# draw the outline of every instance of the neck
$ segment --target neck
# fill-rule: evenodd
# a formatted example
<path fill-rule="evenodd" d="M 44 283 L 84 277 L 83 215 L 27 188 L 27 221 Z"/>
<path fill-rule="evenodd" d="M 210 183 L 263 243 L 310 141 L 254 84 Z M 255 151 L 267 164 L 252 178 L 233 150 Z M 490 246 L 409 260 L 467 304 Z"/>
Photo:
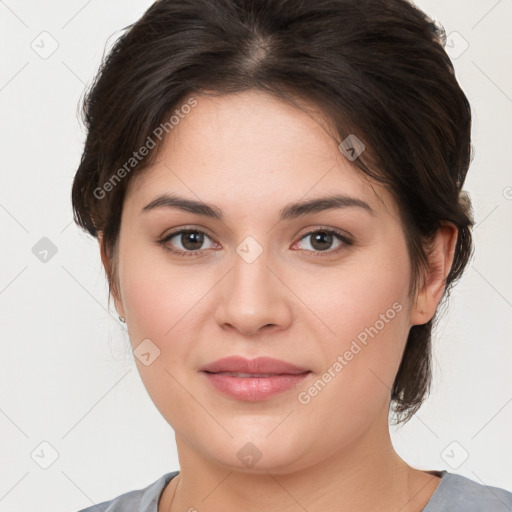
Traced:
<path fill-rule="evenodd" d="M 301 509 L 311 512 L 330 510 L 334 508 L 339 512 L 378 510 L 382 512 L 419 512 L 425 506 L 439 483 L 439 477 L 410 467 L 396 454 L 390 438 L 386 412 L 384 426 L 382 421 L 376 421 L 366 432 L 353 442 L 313 465 L 292 471 L 281 469 L 257 469 L 257 463 L 250 471 L 218 465 L 198 453 L 183 437 L 176 433 L 180 465 L 179 485 L 176 489 L 177 476 L 163 493 L 159 511 L 169 512 L 172 496 L 176 490 L 171 512 L 206 509 L 210 512 L 254 512 L 267 511 L 294 512 Z"/>

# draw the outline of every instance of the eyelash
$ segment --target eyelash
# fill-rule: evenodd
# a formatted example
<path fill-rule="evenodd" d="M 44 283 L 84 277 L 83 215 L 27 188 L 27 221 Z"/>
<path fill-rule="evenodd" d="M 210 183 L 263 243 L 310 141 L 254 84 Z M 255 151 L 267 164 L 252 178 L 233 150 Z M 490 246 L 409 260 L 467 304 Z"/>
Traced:
<path fill-rule="evenodd" d="M 330 255 L 336 253 L 344 247 L 353 245 L 353 241 L 343 233 L 333 228 L 318 228 L 303 235 L 299 240 L 300 241 L 311 235 L 319 232 L 336 236 L 343 244 L 339 247 L 333 250 L 316 251 L 304 250 L 308 252 L 311 252 L 314 257 L 324 257 L 325 254 Z M 188 233 L 198 233 L 203 234 L 210 238 L 208 234 L 198 229 L 187 228 L 176 231 L 169 234 L 157 242 L 162 245 L 165 249 L 180 256 L 193 257 L 205 250 L 187 251 L 183 251 L 169 248 L 167 244 L 173 238 L 178 235 Z"/>

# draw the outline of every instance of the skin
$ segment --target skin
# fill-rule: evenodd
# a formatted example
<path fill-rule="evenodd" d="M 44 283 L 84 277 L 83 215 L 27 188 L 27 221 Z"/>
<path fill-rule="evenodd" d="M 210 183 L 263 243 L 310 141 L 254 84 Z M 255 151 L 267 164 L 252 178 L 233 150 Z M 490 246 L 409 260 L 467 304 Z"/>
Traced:
<path fill-rule="evenodd" d="M 390 393 L 411 325 L 426 323 L 435 314 L 452 260 L 457 230 L 447 223 L 438 232 L 424 285 L 413 298 L 409 294 L 411 270 L 403 229 L 395 202 L 387 191 L 368 179 L 343 156 L 320 122 L 301 110 L 262 92 L 252 91 L 214 98 L 196 95 L 197 105 L 170 133 L 155 164 L 131 181 L 124 203 L 117 256 L 119 290 L 114 297 L 117 311 L 126 319 L 132 349 L 148 338 L 161 352 L 148 367 L 135 358 L 141 378 L 152 400 L 175 432 L 181 474 L 167 485 L 159 502 L 158 511 L 326 511 L 421 511 L 441 480 L 436 473 L 412 468 L 393 450 L 388 425 Z M 205 363 L 233 354 L 252 358 L 265 354 L 312 370 L 301 386 L 262 401 L 248 402 L 228 397 L 216 391 L 198 370 Z M 298 394 L 312 386 L 365 328 L 371 326 L 397 302 L 403 307 L 325 387 L 305 405 L 298 402 Z M 326 210 L 279 222 L 279 211 L 288 204 L 337 192 L 365 200 L 376 214 L 357 207 Z M 223 211 L 223 221 L 165 207 L 141 214 L 141 209 L 163 191 L 212 204 Z M 184 226 L 207 233 L 197 256 L 177 256 L 156 241 Z M 307 233 L 336 227 L 353 238 L 350 246 L 335 237 L 323 252 Z M 255 238 L 263 252 L 252 264 L 240 257 L 235 248 L 248 236 Z M 249 441 L 263 454 L 255 466 L 247 467 L 236 454 Z M 165 246 L 186 251 L 184 237 L 176 236 Z M 106 255 L 101 253 L 107 273 L 110 267 Z"/>

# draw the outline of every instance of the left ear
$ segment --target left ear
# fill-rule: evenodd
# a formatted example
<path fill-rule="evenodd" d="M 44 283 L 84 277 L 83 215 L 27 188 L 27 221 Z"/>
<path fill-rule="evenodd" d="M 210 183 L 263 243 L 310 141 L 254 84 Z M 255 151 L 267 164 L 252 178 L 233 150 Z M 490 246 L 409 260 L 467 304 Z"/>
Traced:
<path fill-rule="evenodd" d="M 458 229 L 454 224 L 447 222 L 442 222 L 441 226 L 436 233 L 432 249 L 428 257 L 428 267 L 424 274 L 424 279 L 422 288 L 418 291 L 411 312 L 410 325 L 416 325 L 424 324 L 432 319 L 445 289 L 446 279 L 450 271 L 453 261 L 458 234 Z"/>

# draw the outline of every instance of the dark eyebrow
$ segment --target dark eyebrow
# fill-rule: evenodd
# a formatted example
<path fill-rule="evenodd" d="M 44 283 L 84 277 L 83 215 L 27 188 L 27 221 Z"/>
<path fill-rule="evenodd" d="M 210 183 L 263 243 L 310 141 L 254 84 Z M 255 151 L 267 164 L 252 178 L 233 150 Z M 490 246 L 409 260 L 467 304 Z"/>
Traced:
<path fill-rule="evenodd" d="M 372 215 L 376 216 L 376 212 L 372 209 L 370 205 L 361 199 L 345 195 L 338 194 L 317 198 L 302 202 L 294 203 L 288 205 L 280 211 L 280 219 L 285 220 L 302 216 L 311 213 L 332 209 L 336 209 L 353 207 L 362 208 Z"/>
<path fill-rule="evenodd" d="M 369 204 L 362 200 L 357 198 L 345 195 L 331 195 L 301 202 L 289 204 L 280 211 L 280 220 L 286 220 L 330 209 L 354 207 L 362 208 L 375 217 L 376 213 Z M 192 213 L 221 220 L 224 218 L 221 210 L 213 205 L 194 200 L 181 197 L 171 194 L 163 194 L 158 196 L 143 208 L 141 214 L 159 208 L 175 208 Z"/>
<path fill-rule="evenodd" d="M 181 197 L 171 194 L 163 194 L 158 196 L 142 209 L 141 214 L 158 208 L 175 208 L 192 213 L 222 220 L 222 211 L 214 206 L 201 202 Z"/>

